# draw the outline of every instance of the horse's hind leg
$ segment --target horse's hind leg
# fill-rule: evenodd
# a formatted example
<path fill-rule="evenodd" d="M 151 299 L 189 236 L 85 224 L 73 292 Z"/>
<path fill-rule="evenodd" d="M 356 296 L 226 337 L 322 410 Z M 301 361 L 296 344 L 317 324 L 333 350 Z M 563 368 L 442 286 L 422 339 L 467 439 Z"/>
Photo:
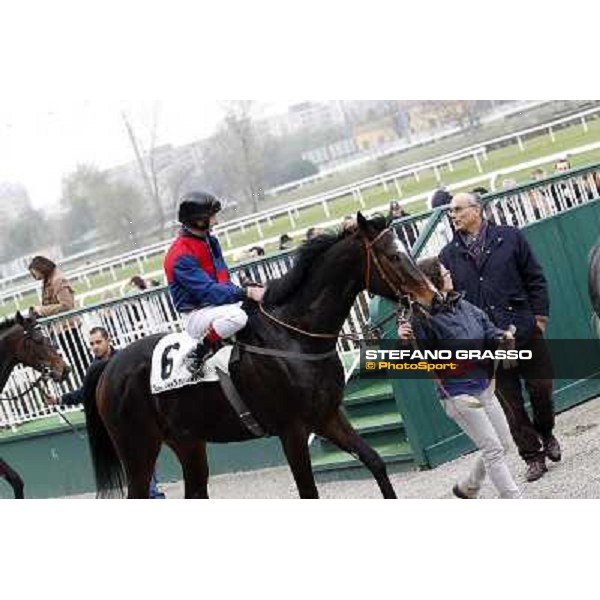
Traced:
<path fill-rule="evenodd" d="M 358 434 L 353 428 L 341 409 L 340 409 L 321 427 L 317 431 L 318 434 L 328 439 L 335 444 L 341 449 L 357 457 L 373 475 L 377 482 L 384 498 L 389 499 L 394 499 L 397 497 L 387 474 L 387 470 L 385 464 L 381 458 Z"/>
<path fill-rule="evenodd" d="M 284 451 L 296 483 L 299 492 L 300 498 L 307 499 L 315 499 L 319 497 L 313 474 L 308 445 L 308 433 L 304 424 L 295 424 L 282 433 L 280 437 Z"/>
<path fill-rule="evenodd" d="M 0 476 L 3 476 L 11 486 L 13 488 L 13 492 L 16 499 L 24 499 L 24 483 L 22 479 L 17 472 L 12 469 L 6 462 L 0 459 Z"/>
<path fill-rule="evenodd" d="M 129 435 L 126 440 L 124 436 L 115 436 L 119 455 L 127 476 L 128 499 L 148 499 L 151 479 L 154 472 L 161 445 L 161 439 L 157 436 L 150 438 L 137 437 Z"/>
<path fill-rule="evenodd" d="M 173 450 L 177 456 L 182 466 L 185 486 L 185 498 L 208 499 L 208 486 L 209 468 L 206 450 L 206 442 L 168 442 L 168 444 Z"/>

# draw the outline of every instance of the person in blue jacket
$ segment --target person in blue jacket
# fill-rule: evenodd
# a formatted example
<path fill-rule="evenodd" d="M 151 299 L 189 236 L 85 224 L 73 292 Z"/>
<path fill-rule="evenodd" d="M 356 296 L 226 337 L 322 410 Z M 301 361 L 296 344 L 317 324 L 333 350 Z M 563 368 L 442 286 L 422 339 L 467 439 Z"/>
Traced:
<path fill-rule="evenodd" d="M 468 475 L 453 487 L 454 495 L 462 499 L 476 499 L 487 474 L 502 499 L 519 499 L 520 494 L 506 461 L 505 454 L 510 448 L 510 431 L 505 415 L 494 393 L 490 365 L 480 361 L 470 360 L 453 361 L 457 368 L 451 371 L 436 371 L 437 390 L 442 406 L 446 413 L 476 445 L 481 451 Z M 450 273 L 436 257 L 419 261 L 418 266 L 442 294 L 443 300 L 435 296 L 429 305 L 425 307 L 425 313 L 415 317 L 409 322 L 400 322 L 398 330 L 399 339 L 407 341 L 414 338 L 429 349 L 463 349 L 475 350 L 496 349 L 502 342 L 509 343 L 513 338 L 512 329 L 503 331 L 492 324 L 485 313 L 454 291 Z"/>
<path fill-rule="evenodd" d="M 190 358 L 192 370 L 201 373 L 204 362 L 220 344 L 221 340 L 231 337 L 247 324 L 247 315 L 241 306 L 246 297 L 258 302 L 262 301 L 264 289 L 257 286 L 242 288 L 232 282 L 219 242 L 211 233 L 211 228 L 218 223 L 216 216 L 221 209 L 221 204 L 212 194 L 197 191 L 186 194 L 181 200 L 178 213 L 178 219 L 182 226 L 178 236 L 166 254 L 164 266 L 170 294 L 176 309 L 182 316 L 183 325 L 190 336 L 199 341 L 196 351 Z"/>

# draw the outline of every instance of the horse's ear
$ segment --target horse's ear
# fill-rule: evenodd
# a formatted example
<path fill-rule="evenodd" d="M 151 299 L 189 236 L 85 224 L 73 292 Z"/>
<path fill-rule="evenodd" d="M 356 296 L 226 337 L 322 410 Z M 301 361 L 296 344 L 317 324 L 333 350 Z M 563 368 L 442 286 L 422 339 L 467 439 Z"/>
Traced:
<path fill-rule="evenodd" d="M 365 218 L 363 214 L 359 211 L 357 214 L 357 221 L 358 229 L 362 232 L 366 234 L 368 233 L 370 228 L 368 220 Z"/>

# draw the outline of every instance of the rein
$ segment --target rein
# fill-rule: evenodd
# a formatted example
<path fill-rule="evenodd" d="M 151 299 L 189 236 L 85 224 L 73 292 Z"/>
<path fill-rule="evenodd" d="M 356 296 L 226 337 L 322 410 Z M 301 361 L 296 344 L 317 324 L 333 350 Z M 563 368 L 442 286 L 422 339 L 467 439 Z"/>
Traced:
<path fill-rule="evenodd" d="M 40 387 L 41 384 L 47 380 L 47 376 L 44 372 L 38 376 L 38 377 L 30 386 L 23 391 L 14 396 L 6 397 L 0 397 L 0 402 L 10 402 L 18 400 L 22 398 L 31 392 Z"/>
<path fill-rule="evenodd" d="M 373 248 L 377 242 L 392 230 L 386 227 L 374 240 L 370 242 L 363 240 L 367 261 L 365 273 L 365 287 L 367 292 L 370 292 L 371 266 L 371 260 L 372 260 L 379 274 L 400 300 L 404 295 L 390 280 L 374 252 Z M 274 316 L 266 311 L 261 303 L 259 303 L 259 311 L 267 318 L 278 325 L 289 330 L 311 338 L 326 339 L 347 339 L 355 341 L 362 341 L 363 339 L 359 335 L 355 334 L 310 332 L 290 324 Z M 380 333 L 380 328 L 392 319 L 396 317 L 396 311 L 379 322 L 362 329 L 362 332 L 369 332 Z"/>

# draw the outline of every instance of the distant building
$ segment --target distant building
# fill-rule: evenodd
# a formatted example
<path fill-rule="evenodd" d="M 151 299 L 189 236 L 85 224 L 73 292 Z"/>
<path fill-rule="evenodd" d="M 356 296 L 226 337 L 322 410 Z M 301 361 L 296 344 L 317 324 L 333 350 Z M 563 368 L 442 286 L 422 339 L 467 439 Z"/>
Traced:
<path fill-rule="evenodd" d="M 302 154 L 302 158 L 311 162 L 318 167 L 353 155 L 357 153 L 358 149 L 354 139 L 343 139 L 334 143 L 307 151 Z"/>
<path fill-rule="evenodd" d="M 399 138 L 395 127 L 395 123 L 393 117 L 388 117 L 374 121 L 370 121 L 361 125 L 354 126 L 354 139 L 356 147 L 362 151 L 396 142 Z"/>
<path fill-rule="evenodd" d="M 303 130 L 313 130 L 326 129 L 345 124 L 344 113 L 339 101 L 306 101 L 289 106 L 287 112 L 268 116 L 258 121 L 258 129 L 277 137 L 296 133 Z"/>

